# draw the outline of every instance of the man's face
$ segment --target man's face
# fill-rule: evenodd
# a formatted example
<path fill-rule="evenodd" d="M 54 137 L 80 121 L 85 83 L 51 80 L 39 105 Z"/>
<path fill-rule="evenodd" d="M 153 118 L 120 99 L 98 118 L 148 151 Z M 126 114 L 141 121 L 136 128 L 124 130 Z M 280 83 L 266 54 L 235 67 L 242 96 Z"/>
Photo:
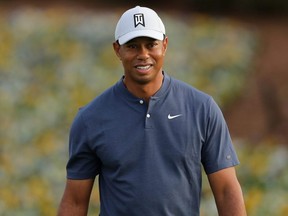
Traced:
<path fill-rule="evenodd" d="M 162 69 L 165 55 L 167 47 L 168 41 L 167 36 L 163 41 L 157 40 L 147 37 L 139 37 L 133 39 L 122 45 L 120 45 L 116 42 L 113 44 L 115 52 L 119 58 L 122 62 L 125 74 L 125 84 L 140 84 L 142 85 L 150 83 L 156 80 L 157 76 L 162 75 Z"/>

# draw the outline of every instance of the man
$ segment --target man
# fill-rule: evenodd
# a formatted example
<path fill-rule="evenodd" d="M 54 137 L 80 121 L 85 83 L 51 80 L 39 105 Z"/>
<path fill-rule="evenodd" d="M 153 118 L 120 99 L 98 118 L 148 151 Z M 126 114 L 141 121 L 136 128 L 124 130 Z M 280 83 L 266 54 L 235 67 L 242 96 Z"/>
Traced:
<path fill-rule="evenodd" d="M 246 215 L 242 193 L 233 167 L 239 163 L 235 152 L 233 148 L 227 127 L 220 110 L 211 97 L 178 80 L 173 79 L 163 71 L 163 64 L 168 42 L 163 23 L 154 10 L 138 6 L 125 12 L 121 17 L 116 27 L 114 49 L 123 66 L 124 72 L 123 78 L 78 112 L 71 129 L 69 148 L 70 157 L 67 166 L 67 181 L 65 190 L 58 212 L 59 216 L 86 215 L 95 176 L 99 175 L 100 200 L 101 204 L 100 216 L 195 216 L 199 214 L 201 187 L 201 164 L 207 174 L 215 199 L 219 215 L 240 216 Z"/>

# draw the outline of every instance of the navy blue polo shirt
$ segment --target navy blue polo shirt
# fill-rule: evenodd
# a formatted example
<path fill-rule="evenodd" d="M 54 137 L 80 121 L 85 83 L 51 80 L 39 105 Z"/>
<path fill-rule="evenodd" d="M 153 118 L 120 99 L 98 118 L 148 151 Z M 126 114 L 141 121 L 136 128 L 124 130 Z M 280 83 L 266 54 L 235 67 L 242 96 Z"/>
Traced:
<path fill-rule="evenodd" d="M 95 99 L 91 103 L 79 110 L 71 129 L 69 147 L 70 158 L 67 165 L 67 179 L 89 179 L 99 175 L 99 182 L 101 209 L 100 216 L 193 216 L 199 215 L 201 188 L 201 168 L 203 164 L 205 172 L 209 174 L 228 167 L 234 166 L 239 163 L 223 116 L 219 108 L 210 96 L 188 85 L 165 74 L 161 89 L 151 98 L 148 105 L 143 99 L 135 97 L 125 87 L 122 79 Z"/>

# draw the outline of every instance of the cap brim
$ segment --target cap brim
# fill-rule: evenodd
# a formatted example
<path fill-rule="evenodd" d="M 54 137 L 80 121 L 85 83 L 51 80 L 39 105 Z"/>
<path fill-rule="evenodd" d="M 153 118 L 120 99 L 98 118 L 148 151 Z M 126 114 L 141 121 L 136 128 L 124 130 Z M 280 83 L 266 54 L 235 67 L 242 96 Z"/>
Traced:
<path fill-rule="evenodd" d="M 162 32 L 160 32 L 152 30 L 137 30 L 139 31 L 134 31 L 126 34 L 120 37 L 119 37 L 118 41 L 120 45 L 122 45 L 135 38 L 140 37 L 149 37 L 158 40 L 163 40 L 164 36 Z"/>

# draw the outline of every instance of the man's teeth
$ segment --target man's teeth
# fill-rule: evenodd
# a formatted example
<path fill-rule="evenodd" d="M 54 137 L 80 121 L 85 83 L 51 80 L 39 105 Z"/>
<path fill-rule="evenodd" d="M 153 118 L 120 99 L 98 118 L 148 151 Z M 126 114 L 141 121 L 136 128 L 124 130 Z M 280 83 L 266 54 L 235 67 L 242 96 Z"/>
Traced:
<path fill-rule="evenodd" d="M 148 66 L 137 66 L 137 69 L 144 70 L 148 70 L 150 67 L 150 65 L 146 65 Z"/>

